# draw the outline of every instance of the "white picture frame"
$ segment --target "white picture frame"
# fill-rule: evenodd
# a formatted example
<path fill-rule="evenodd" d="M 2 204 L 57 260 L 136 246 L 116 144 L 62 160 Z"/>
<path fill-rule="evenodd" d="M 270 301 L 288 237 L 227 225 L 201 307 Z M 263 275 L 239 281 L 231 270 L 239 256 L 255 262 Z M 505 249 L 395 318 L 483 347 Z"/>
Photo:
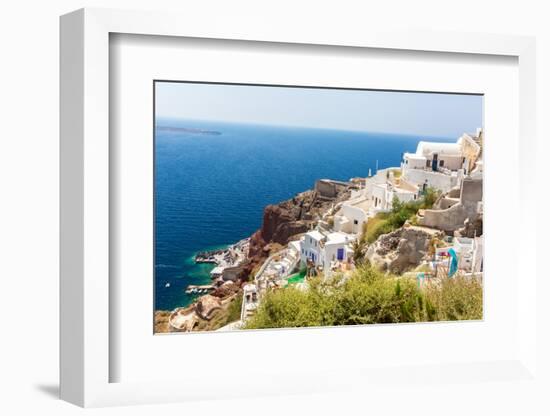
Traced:
<path fill-rule="evenodd" d="M 519 70 L 519 161 L 520 171 L 518 195 L 521 212 L 525 213 L 535 194 L 535 182 L 530 179 L 527 170 L 536 152 L 535 109 L 535 40 L 528 37 L 466 33 L 386 32 L 364 29 L 330 31 L 325 27 L 312 24 L 306 33 L 301 26 L 287 26 L 283 32 L 274 22 L 241 20 L 238 25 L 215 16 L 209 24 L 173 14 L 99 9 L 83 9 L 61 17 L 61 330 L 61 398 L 82 407 L 162 402 L 214 398 L 211 389 L 200 389 L 201 377 L 173 382 L 111 382 L 109 367 L 115 358 L 110 349 L 110 301 L 109 293 L 110 257 L 110 176 L 111 162 L 109 148 L 109 36 L 114 33 L 194 38 L 219 39 L 292 44 L 419 51 L 460 54 L 504 55 L 517 58 Z M 245 393 L 235 388 L 226 388 L 215 397 L 234 397 L 248 395 L 329 392 L 387 383 L 398 375 L 407 383 L 426 383 L 444 371 L 465 382 L 479 383 L 487 379 L 537 382 L 536 337 L 536 315 L 536 283 L 541 276 L 528 245 L 519 244 L 517 256 L 524 266 L 521 288 L 517 291 L 518 343 L 516 353 L 505 360 L 456 364 L 452 361 L 434 365 L 419 364 L 417 369 L 359 368 L 352 370 L 348 368 L 324 370 L 318 373 L 265 373 L 265 379 L 248 384 Z M 531 214 L 521 216 L 522 241 L 536 241 L 536 217 Z"/>

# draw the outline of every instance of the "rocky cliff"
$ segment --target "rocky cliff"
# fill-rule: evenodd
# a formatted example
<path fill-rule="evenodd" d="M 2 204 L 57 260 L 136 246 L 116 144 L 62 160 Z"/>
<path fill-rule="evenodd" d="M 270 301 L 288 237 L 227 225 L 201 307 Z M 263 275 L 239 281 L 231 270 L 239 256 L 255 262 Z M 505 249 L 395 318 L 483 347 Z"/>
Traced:
<path fill-rule="evenodd" d="M 367 250 L 366 257 L 375 267 L 395 273 L 400 274 L 419 265 L 421 261 L 429 257 L 428 252 L 432 238 L 441 238 L 445 235 L 441 231 L 422 227 L 413 227 L 402 227 L 397 230 L 379 237 Z"/>

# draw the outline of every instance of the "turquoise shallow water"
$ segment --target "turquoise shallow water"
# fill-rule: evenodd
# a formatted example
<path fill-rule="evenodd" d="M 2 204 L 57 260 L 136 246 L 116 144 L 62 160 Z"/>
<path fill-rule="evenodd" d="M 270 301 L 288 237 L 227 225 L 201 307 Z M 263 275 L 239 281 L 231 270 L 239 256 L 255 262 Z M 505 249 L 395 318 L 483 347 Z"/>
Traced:
<path fill-rule="evenodd" d="M 195 297 L 183 293 L 188 284 L 202 284 L 210 282 L 209 273 L 213 265 L 193 263 L 193 256 L 198 251 L 223 247 L 250 235 L 261 226 L 263 209 L 266 205 L 279 202 L 312 187 L 317 179 L 326 178 L 345 180 L 355 176 L 366 176 L 370 167 L 374 173 L 377 158 L 380 168 L 399 165 L 403 151 L 415 151 L 418 141 L 427 137 L 383 134 L 378 133 L 235 124 L 199 121 L 158 119 L 156 123 L 155 150 L 155 309 L 171 309 L 191 303 Z M 456 138 L 436 138 L 441 141 L 454 141 Z"/>

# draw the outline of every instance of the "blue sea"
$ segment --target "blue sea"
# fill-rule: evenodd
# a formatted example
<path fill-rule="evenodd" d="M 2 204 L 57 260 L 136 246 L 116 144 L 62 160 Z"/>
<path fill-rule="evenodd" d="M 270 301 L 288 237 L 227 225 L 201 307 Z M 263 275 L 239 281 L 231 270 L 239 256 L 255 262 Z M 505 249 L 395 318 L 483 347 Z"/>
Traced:
<path fill-rule="evenodd" d="M 166 119 L 156 119 L 155 140 L 155 309 L 168 310 L 191 303 L 195 296 L 184 294 L 188 284 L 204 284 L 210 282 L 209 273 L 213 265 L 195 265 L 193 259 L 196 252 L 209 249 L 220 248 L 249 236 L 261 226 L 264 206 L 289 199 L 297 193 L 312 188 L 317 179 L 326 178 L 345 180 L 358 176 L 367 176 L 370 167 L 374 174 L 377 160 L 379 168 L 399 166 L 403 152 L 415 151 L 418 141 L 426 137 L 351 131 Z M 453 141 L 457 138 L 429 138 L 441 141 Z"/>

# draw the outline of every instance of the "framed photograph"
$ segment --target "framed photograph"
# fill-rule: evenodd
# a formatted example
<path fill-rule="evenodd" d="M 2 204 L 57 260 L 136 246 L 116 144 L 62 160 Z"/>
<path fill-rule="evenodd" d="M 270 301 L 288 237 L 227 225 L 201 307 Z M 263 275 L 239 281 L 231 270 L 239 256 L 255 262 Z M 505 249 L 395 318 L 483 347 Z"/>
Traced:
<path fill-rule="evenodd" d="M 316 87 L 154 81 L 155 170 L 154 196 L 155 206 L 155 333 L 293 328 L 350 325 L 472 320 L 483 320 L 483 95 L 385 91 Z"/>
<path fill-rule="evenodd" d="M 243 18 L 238 34 L 223 18 L 209 27 L 168 14 L 86 9 L 61 17 L 61 398 L 84 407 L 280 394 L 299 394 L 385 388 L 399 378 L 396 390 L 434 383 L 537 383 L 536 344 L 535 299 L 538 270 L 528 243 L 536 240 L 536 220 L 527 208 L 534 195 L 528 168 L 536 150 L 535 117 L 534 39 L 524 37 L 462 33 L 332 32 L 313 24 L 306 34 L 296 25 L 281 31 L 274 24 L 256 25 Z M 509 211 L 519 212 L 517 227 L 503 227 Z"/>

